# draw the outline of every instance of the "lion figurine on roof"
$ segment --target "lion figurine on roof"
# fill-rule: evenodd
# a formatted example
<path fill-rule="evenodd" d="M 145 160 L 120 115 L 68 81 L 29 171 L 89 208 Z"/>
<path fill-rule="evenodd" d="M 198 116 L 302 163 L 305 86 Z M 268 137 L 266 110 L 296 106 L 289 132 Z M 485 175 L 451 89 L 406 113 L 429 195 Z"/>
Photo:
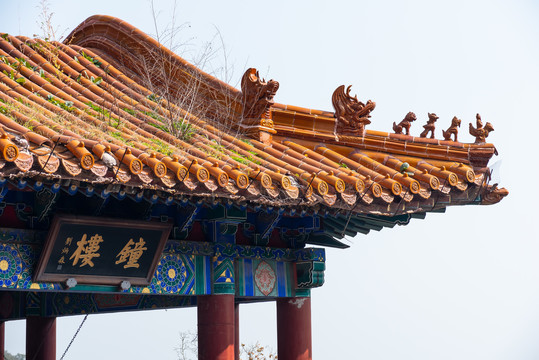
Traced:
<path fill-rule="evenodd" d="M 411 126 L 412 122 L 417 120 L 416 114 L 412 112 L 408 112 L 408 113 L 402 121 L 398 124 L 397 125 L 394 121 L 393 124 L 393 129 L 396 135 L 397 134 L 402 134 L 403 130 L 404 128 L 406 132 L 406 135 L 409 135 L 409 130 Z"/>

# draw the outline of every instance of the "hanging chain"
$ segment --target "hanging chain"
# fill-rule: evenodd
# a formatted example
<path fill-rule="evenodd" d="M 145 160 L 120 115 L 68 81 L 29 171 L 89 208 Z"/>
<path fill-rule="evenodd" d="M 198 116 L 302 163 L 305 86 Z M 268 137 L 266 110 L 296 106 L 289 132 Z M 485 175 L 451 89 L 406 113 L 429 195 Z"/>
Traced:
<path fill-rule="evenodd" d="M 59 359 L 62 360 L 63 360 L 69 349 L 72 344 L 77 336 L 82 327 L 88 316 L 88 314 L 86 314 L 80 325 L 73 336 L 73 337 L 68 345 L 61 358 Z"/>

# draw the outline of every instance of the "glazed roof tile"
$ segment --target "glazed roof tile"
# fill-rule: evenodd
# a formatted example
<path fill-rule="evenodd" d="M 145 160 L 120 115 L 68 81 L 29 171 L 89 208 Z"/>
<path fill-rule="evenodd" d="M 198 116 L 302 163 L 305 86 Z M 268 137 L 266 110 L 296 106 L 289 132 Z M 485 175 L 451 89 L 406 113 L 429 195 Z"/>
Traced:
<path fill-rule="evenodd" d="M 497 152 L 493 145 L 485 143 L 472 144 L 368 130 L 358 136 L 337 132 L 338 113 L 272 103 L 263 119 L 270 129 L 266 138 L 241 131 L 247 106 L 246 94 L 203 72 L 162 46 L 155 40 L 123 21 L 108 16 L 94 16 L 85 21 L 62 43 L 5 34 L 0 37 L 0 175 L 5 179 L 64 184 L 87 190 L 99 186 L 111 190 L 135 193 L 148 189 L 154 192 L 152 196 L 167 201 L 183 195 L 230 199 L 234 201 L 295 208 L 323 206 L 368 214 L 393 215 L 429 211 L 449 205 L 473 203 L 496 203 L 508 192 L 488 184 L 488 159 Z M 183 95 L 187 89 L 191 92 L 188 98 Z M 160 67 L 151 67 L 158 59 Z"/>

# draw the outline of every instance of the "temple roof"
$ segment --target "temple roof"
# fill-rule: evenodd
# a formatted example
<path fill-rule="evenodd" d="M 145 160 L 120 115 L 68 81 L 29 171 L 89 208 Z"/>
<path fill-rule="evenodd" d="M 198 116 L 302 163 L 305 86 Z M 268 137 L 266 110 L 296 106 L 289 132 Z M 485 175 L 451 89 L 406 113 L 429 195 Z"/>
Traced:
<path fill-rule="evenodd" d="M 471 144 L 456 141 L 461 121 L 455 117 L 441 139 L 434 138 L 437 115 L 429 113 L 429 120 L 418 137 L 407 133 L 417 116 L 411 112 L 389 132 L 367 129 L 375 103 L 360 101 L 341 85 L 333 94 L 334 111 L 324 111 L 274 103 L 273 98 L 280 83 L 262 80 L 255 69 L 246 70 L 239 90 L 198 69 L 131 25 L 110 16 L 93 16 L 77 27 L 63 43 L 3 34 L 0 38 L 0 149 L 0 176 L 14 185 L 29 182 L 36 190 L 44 185 L 70 188 L 90 194 L 97 191 L 133 194 L 154 201 L 169 201 L 187 197 L 304 211 L 323 208 L 382 217 L 442 210 L 449 205 L 497 203 L 508 191 L 489 184 L 488 160 L 497 152 L 485 139 L 493 128 L 488 122 L 484 127 L 479 115 L 469 131 L 477 140 Z"/>

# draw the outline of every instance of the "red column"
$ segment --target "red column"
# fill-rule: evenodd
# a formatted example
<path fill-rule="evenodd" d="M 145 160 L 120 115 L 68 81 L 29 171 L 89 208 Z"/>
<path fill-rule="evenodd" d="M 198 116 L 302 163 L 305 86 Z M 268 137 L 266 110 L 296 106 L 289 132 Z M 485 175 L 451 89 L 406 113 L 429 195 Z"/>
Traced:
<path fill-rule="evenodd" d="M 26 320 L 26 359 L 55 360 L 56 358 L 56 317 L 49 317 L 29 316 Z"/>
<path fill-rule="evenodd" d="M 310 298 L 282 298 L 277 300 L 277 304 L 278 360 L 312 360 L 311 322 L 311 302 Z"/>
<path fill-rule="evenodd" d="M 0 292 L 0 318 L 5 319 L 9 319 L 11 316 L 13 308 L 13 298 L 11 294 L 6 292 Z M 5 322 L 0 320 L 0 359 L 3 359 L 4 354 L 5 350 Z"/>
<path fill-rule="evenodd" d="M 234 339 L 235 343 L 235 360 L 240 360 L 240 341 L 239 320 L 239 303 L 235 303 L 235 335 Z"/>
<path fill-rule="evenodd" d="M 234 295 L 218 295 L 198 296 L 197 301 L 198 337 L 198 356 L 199 360 L 234 360 L 235 352 L 234 346 L 235 330 L 235 320 Z"/>
<path fill-rule="evenodd" d="M 5 322 L 1 321 L 0 322 L 0 359 L 4 359 L 3 356 L 4 356 L 5 348 Z"/>

